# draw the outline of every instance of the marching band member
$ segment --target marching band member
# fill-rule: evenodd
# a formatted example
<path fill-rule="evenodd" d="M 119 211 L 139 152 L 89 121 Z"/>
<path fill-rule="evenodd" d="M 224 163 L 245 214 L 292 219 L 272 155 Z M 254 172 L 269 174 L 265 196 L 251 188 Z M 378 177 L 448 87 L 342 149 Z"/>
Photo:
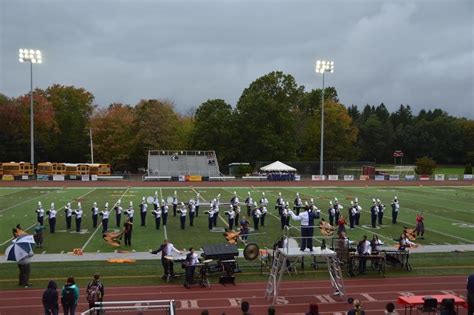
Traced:
<path fill-rule="evenodd" d="M 314 200 L 312 197 L 310 200 L 309 206 L 308 204 L 310 210 L 315 214 L 315 219 L 320 219 L 320 216 L 321 210 L 315 205 Z M 305 204 L 306 205 L 307 205 L 306 201 Z M 314 225 L 313 223 L 312 225 Z"/>
<path fill-rule="evenodd" d="M 158 208 L 152 210 L 152 212 L 151 212 L 155 219 L 155 224 L 156 230 L 158 230 L 160 229 L 160 225 L 161 221 L 162 210 L 158 207 Z"/>
<path fill-rule="evenodd" d="M 158 210 L 160 207 L 158 195 L 158 193 L 156 190 L 154 194 L 153 205 L 153 210 Z"/>
<path fill-rule="evenodd" d="M 241 219 L 239 223 L 240 225 L 240 237 L 245 244 L 248 238 L 249 230 L 249 223 L 245 216 L 243 216 L 242 221 Z"/>
<path fill-rule="evenodd" d="M 339 234 L 343 232 L 345 233 L 346 231 L 345 232 L 345 227 L 346 221 L 343 215 L 340 215 L 338 222 L 337 221 L 338 227 L 338 234 Z"/>
<path fill-rule="evenodd" d="M 195 203 L 195 209 L 196 213 L 195 215 L 197 218 L 199 210 L 200 206 L 200 193 L 198 193 L 196 194 Z"/>
<path fill-rule="evenodd" d="M 194 199 L 190 199 L 188 205 L 189 210 L 189 214 L 190 226 L 193 226 L 193 223 L 196 212 L 195 200 Z"/>
<path fill-rule="evenodd" d="M 124 230 L 123 228 L 124 234 L 124 238 L 125 246 L 131 246 L 132 233 L 133 229 L 133 223 L 131 222 L 130 221 L 128 217 L 125 221 L 124 226 Z"/>
<path fill-rule="evenodd" d="M 166 226 L 167 224 L 167 220 L 168 216 L 169 206 L 167 202 L 163 199 L 162 198 L 161 207 L 161 212 L 163 219 L 163 226 Z"/>
<path fill-rule="evenodd" d="M 166 239 L 165 239 L 163 244 L 156 250 L 151 252 L 153 254 L 157 254 L 160 252 L 162 253 L 161 260 L 163 266 L 164 272 L 163 279 L 167 279 L 175 276 L 173 268 L 173 261 L 171 257 L 173 251 L 179 254 L 181 254 L 181 252 L 174 247 L 172 243 L 171 243 Z"/>
<path fill-rule="evenodd" d="M 382 225 L 383 221 L 383 217 L 385 206 L 381 201 L 380 199 L 377 199 L 377 206 L 379 211 L 378 212 L 378 224 L 381 225 Z"/>
<path fill-rule="evenodd" d="M 234 208 L 231 204 L 229 210 L 224 213 L 228 216 L 228 224 L 230 232 L 232 229 L 233 231 L 235 219 L 235 213 Z"/>
<path fill-rule="evenodd" d="M 308 206 L 303 212 L 296 216 L 290 209 L 289 214 L 293 220 L 300 221 L 301 227 L 301 234 L 302 240 L 300 250 L 303 251 L 307 248 L 311 251 L 313 251 L 312 241 L 313 233 L 312 235 L 313 228 L 310 224 L 310 218 L 312 217 L 314 223 L 315 214 L 311 210 L 310 212 Z"/>
<path fill-rule="evenodd" d="M 260 200 L 260 205 L 265 205 L 263 206 L 268 207 L 269 202 L 265 194 L 265 192 L 262 192 L 262 196 Z"/>
<path fill-rule="evenodd" d="M 56 219 L 57 212 L 55 209 L 54 203 L 51 203 L 51 209 L 47 211 L 49 226 L 51 235 L 55 233 Z"/>
<path fill-rule="evenodd" d="M 425 232 L 424 223 L 424 218 L 422 214 L 423 213 L 418 213 L 416 217 L 416 235 L 417 237 L 420 236 L 420 239 L 424 240 L 424 230 Z"/>
<path fill-rule="evenodd" d="M 199 260 L 198 255 L 194 252 L 194 248 L 190 246 L 189 251 L 189 252 L 186 256 L 185 263 L 184 263 L 186 267 L 186 275 L 185 279 L 184 286 L 189 289 L 191 284 L 194 282 L 194 276 L 196 265 L 199 264 Z"/>
<path fill-rule="evenodd" d="M 217 215 L 215 209 L 215 205 L 216 199 L 214 199 L 214 200 L 210 202 L 210 208 L 208 212 L 207 210 L 208 218 L 208 228 L 210 232 L 213 228 L 214 216 Z"/>
<path fill-rule="evenodd" d="M 81 227 L 83 211 L 80 202 L 78 202 L 77 205 L 78 208 L 75 210 L 73 214 L 75 215 L 76 231 L 78 234 L 81 230 Z"/>
<path fill-rule="evenodd" d="M 357 213 L 357 209 L 353 201 L 351 201 L 351 207 L 349 209 L 349 214 L 350 228 L 353 229 L 354 229 L 355 222 Z"/>
<path fill-rule="evenodd" d="M 285 203 L 283 197 L 282 199 L 281 191 L 280 193 L 279 191 L 277 201 L 276 199 L 275 209 L 278 209 L 278 212 L 281 217 L 283 210 L 285 206 Z"/>
<path fill-rule="evenodd" d="M 266 206 L 262 204 L 260 206 L 261 215 L 260 220 L 260 224 L 263 228 L 265 225 L 265 218 L 267 214 L 268 211 Z"/>
<path fill-rule="evenodd" d="M 281 229 L 283 230 L 286 227 L 284 226 L 289 226 L 289 220 L 290 216 L 289 211 L 289 204 L 288 201 L 282 210 L 280 216 Z"/>
<path fill-rule="evenodd" d="M 296 211 L 296 215 L 299 215 L 301 209 L 303 205 L 302 202 L 302 198 L 301 200 L 300 196 L 298 191 L 296 194 L 296 197 L 294 201 L 294 206 L 293 210 Z"/>
<path fill-rule="evenodd" d="M 187 213 L 187 210 L 185 205 L 182 201 L 180 204 L 180 208 L 181 209 L 177 210 L 180 214 L 180 218 L 181 228 L 183 230 L 185 229 L 185 225 Z"/>
<path fill-rule="evenodd" d="M 366 265 L 367 259 L 363 256 L 367 256 L 371 254 L 371 245 L 369 241 L 368 242 L 367 237 L 368 236 L 364 235 L 362 240 L 358 243 L 357 250 L 358 253 L 360 257 L 359 258 L 359 272 L 360 274 L 364 274 L 366 270 Z"/>
<path fill-rule="evenodd" d="M 312 236 L 310 237 L 312 238 L 314 234 L 314 227 L 315 225 L 314 220 L 320 218 L 320 211 L 316 206 L 314 203 L 314 201 L 312 197 L 311 199 L 311 205 L 305 206 L 304 210 L 305 209 L 308 209 L 309 216 L 308 227 L 308 231 L 309 231 L 308 235 Z M 312 240 L 311 242 L 311 248 L 312 246 Z"/>
<path fill-rule="evenodd" d="M 125 214 L 128 218 L 131 223 L 133 223 L 134 211 L 133 206 L 133 202 L 131 201 L 130 200 L 129 207 L 125 212 Z"/>
<path fill-rule="evenodd" d="M 334 200 L 335 216 L 335 222 L 337 223 L 339 221 L 339 217 L 343 208 L 343 207 L 339 202 L 337 198 L 335 196 Z"/>
<path fill-rule="evenodd" d="M 73 209 L 72 211 L 71 203 L 68 202 L 66 206 L 65 207 L 65 211 L 64 209 L 65 215 L 67 231 L 71 229 L 72 217 Z"/>
<path fill-rule="evenodd" d="M 335 209 L 332 201 L 329 201 L 329 204 L 330 206 L 328 210 L 329 224 L 332 226 L 334 226 L 335 213 Z"/>
<path fill-rule="evenodd" d="M 378 207 L 375 199 L 373 199 L 373 205 L 372 205 L 370 210 L 371 212 L 371 224 L 372 228 L 376 228 L 376 222 L 378 214 Z"/>
<path fill-rule="evenodd" d="M 253 202 L 253 197 L 252 199 L 251 194 L 249 190 L 247 198 L 246 197 L 245 202 L 247 209 L 247 216 L 250 216 L 251 214 Z"/>
<path fill-rule="evenodd" d="M 99 213 L 99 209 L 96 202 L 95 203 L 94 201 L 93 206 L 91 209 L 92 214 L 93 228 L 97 228 L 97 225 Z"/>
<path fill-rule="evenodd" d="M 356 210 L 355 223 L 356 226 L 359 226 L 360 224 L 360 216 L 362 211 L 362 207 L 359 204 L 357 196 L 354 201 L 354 206 Z"/>
<path fill-rule="evenodd" d="M 396 195 L 391 203 L 392 213 L 392 224 L 396 224 L 397 223 L 397 219 L 400 206 L 399 204 L 399 200 L 398 199 Z"/>
<path fill-rule="evenodd" d="M 259 229 L 259 223 L 261 215 L 262 214 L 260 210 L 257 206 L 257 204 L 255 201 L 254 206 L 254 207 L 252 211 L 252 216 L 254 225 L 254 229 L 257 230 Z"/>
<path fill-rule="evenodd" d="M 142 201 L 139 207 L 140 209 L 141 222 L 141 226 L 145 226 L 146 224 L 146 220 L 147 206 L 148 208 L 147 202 L 145 197 L 142 197 Z"/>
<path fill-rule="evenodd" d="M 240 210 L 240 202 L 238 197 L 236 191 L 233 191 L 234 195 L 231 200 L 231 204 L 234 208 L 234 210 L 236 214 L 236 218 L 237 222 L 239 220 Z"/>
<path fill-rule="evenodd" d="M 116 224 L 117 228 L 120 228 L 121 222 L 122 207 L 121 206 L 121 199 L 119 199 L 115 205 L 114 209 L 116 216 Z"/>
<path fill-rule="evenodd" d="M 175 189 L 172 202 L 173 212 L 173 216 L 176 217 L 176 213 L 178 204 L 177 192 Z"/>
<path fill-rule="evenodd" d="M 108 209 L 109 205 L 107 201 L 104 208 L 104 210 L 100 212 L 100 216 L 102 217 L 102 224 L 103 230 L 102 228 L 102 233 L 106 233 L 108 231 L 108 227 L 109 215 L 110 213 Z"/>
<path fill-rule="evenodd" d="M 36 210 L 37 216 L 37 222 L 41 224 L 39 225 L 44 225 L 44 217 L 45 211 L 42 205 L 41 201 L 38 201 L 38 206 Z"/>
<path fill-rule="evenodd" d="M 213 218 L 213 227 L 216 227 L 217 225 L 217 221 L 219 214 L 220 198 L 220 194 L 218 194 L 217 198 L 214 199 L 214 210 L 215 212 Z"/>

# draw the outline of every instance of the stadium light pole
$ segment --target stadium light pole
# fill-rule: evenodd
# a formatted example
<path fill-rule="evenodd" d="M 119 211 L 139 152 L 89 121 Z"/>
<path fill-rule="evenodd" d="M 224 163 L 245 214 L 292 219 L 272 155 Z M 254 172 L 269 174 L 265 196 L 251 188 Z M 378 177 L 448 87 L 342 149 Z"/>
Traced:
<path fill-rule="evenodd" d="M 35 63 L 42 64 L 42 56 L 40 50 L 26 49 L 19 49 L 19 62 L 21 63 L 26 62 L 30 62 L 30 137 L 31 153 L 30 161 L 34 169 L 34 121 L 33 98 L 33 64 Z"/>
<path fill-rule="evenodd" d="M 324 84 L 325 74 L 326 72 L 330 73 L 334 73 L 334 61 L 322 60 L 317 60 L 315 69 L 316 73 L 322 74 L 322 88 L 321 111 L 321 129 L 320 152 L 320 175 L 323 176 L 323 159 L 324 153 L 323 155 L 324 145 L 324 88 L 325 88 Z"/>

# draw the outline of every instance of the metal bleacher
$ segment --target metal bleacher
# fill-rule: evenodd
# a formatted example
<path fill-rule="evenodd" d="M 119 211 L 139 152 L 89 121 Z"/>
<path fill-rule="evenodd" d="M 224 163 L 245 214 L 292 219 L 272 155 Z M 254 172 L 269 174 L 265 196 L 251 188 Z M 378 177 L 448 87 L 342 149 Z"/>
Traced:
<path fill-rule="evenodd" d="M 207 177 L 222 177 L 219 167 L 215 151 L 195 151 L 173 150 L 150 150 L 148 153 L 148 166 L 147 177 L 148 179 L 169 180 L 173 177 L 192 175 Z"/>

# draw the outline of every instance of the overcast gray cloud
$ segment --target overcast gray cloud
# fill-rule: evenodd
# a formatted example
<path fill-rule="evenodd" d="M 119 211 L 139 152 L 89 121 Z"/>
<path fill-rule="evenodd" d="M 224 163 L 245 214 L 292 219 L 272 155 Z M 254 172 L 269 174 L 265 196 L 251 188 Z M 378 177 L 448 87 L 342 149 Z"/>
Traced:
<path fill-rule="evenodd" d="M 14 97 L 29 90 L 29 68 L 17 61 L 18 49 L 23 47 L 42 49 L 45 63 L 35 67 L 35 85 L 44 88 L 54 83 L 84 87 L 95 95 L 97 104 L 104 106 L 114 102 L 135 104 L 142 98 L 164 98 L 174 101 L 180 112 L 196 106 L 210 98 L 222 98 L 235 105 L 243 89 L 260 76 L 276 69 L 292 74 L 307 90 L 321 86 L 321 78 L 314 73 L 314 61 L 319 58 L 332 58 L 335 62 L 335 73 L 327 76 L 327 82 L 337 88 L 341 100 L 345 105 L 386 104 L 392 111 L 402 104 L 409 104 L 415 109 L 440 107 L 454 115 L 474 118 L 474 0 L 420 1 L 295 1 L 120 1 L 104 0 L 62 1 L 0 0 L 0 92 Z"/>

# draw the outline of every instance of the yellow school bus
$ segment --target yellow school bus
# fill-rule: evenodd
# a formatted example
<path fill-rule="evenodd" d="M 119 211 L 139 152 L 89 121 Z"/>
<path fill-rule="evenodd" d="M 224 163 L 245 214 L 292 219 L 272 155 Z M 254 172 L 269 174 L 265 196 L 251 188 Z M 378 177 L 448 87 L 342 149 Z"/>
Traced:
<path fill-rule="evenodd" d="M 90 169 L 89 164 L 78 164 L 78 175 L 89 175 L 90 173 Z"/>
<path fill-rule="evenodd" d="M 63 163 L 42 162 L 37 164 L 37 168 L 36 173 L 39 175 L 65 175 L 66 173 L 66 167 L 64 163 Z"/>
<path fill-rule="evenodd" d="M 3 175 L 11 175 L 15 176 L 28 175 L 33 175 L 33 172 L 34 173 L 32 164 L 28 162 L 5 162 L 7 163 L 2 163 Z"/>
<path fill-rule="evenodd" d="M 90 168 L 90 175 L 111 175 L 111 168 L 109 164 L 88 164 Z"/>
<path fill-rule="evenodd" d="M 76 163 L 64 163 L 65 167 L 65 174 L 68 175 L 78 176 L 79 174 L 78 168 L 78 164 Z"/>
<path fill-rule="evenodd" d="M 0 178 L 3 174 L 3 163 L 0 163 Z"/>

